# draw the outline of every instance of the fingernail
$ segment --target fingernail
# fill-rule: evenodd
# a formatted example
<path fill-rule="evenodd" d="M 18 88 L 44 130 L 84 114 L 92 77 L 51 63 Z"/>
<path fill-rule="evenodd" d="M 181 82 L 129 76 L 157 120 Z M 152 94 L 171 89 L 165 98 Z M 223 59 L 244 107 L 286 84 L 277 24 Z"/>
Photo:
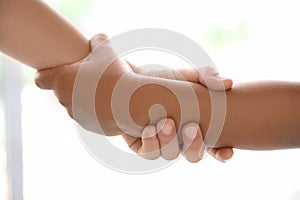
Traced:
<path fill-rule="evenodd" d="M 166 123 L 163 128 L 162 131 L 165 135 L 171 135 L 172 131 L 172 125 L 168 123 Z"/>
<path fill-rule="evenodd" d="M 186 128 L 185 127 L 184 132 L 188 139 L 189 138 L 191 140 L 192 140 L 196 137 L 197 133 L 197 127 L 193 126 L 191 126 Z"/>
<path fill-rule="evenodd" d="M 232 87 L 233 83 L 231 79 L 224 78 L 223 81 L 223 83 L 226 89 L 228 89 Z"/>
<path fill-rule="evenodd" d="M 143 138 L 148 138 L 152 139 L 156 138 L 156 130 L 154 126 L 148 125 L 150 126 L 148 126 L 143 130 L 142 135 Z"/>

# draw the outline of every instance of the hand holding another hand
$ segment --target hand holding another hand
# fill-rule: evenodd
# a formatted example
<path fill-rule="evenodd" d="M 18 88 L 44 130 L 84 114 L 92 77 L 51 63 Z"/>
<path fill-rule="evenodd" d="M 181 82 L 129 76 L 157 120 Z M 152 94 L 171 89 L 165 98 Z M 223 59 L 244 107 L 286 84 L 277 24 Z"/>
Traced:
<path fill-rule="evenodd" d="M 105 133 L 116 134 L 122 134 L 125 140 L 133 151 L 137 152 L 138 154 L 147 159 L 155 159 L 161 156 L 166 159 L 171 160 L 177 158 L 180 152 L 180 148 L 182 148 L 184 156 L 191 162 L 196 162 L 200 160 L 204 151 L 203 140 L 200 127 L 194 123 L 187 124 L 181 129 L 183 146 L 180 147 L 179 140 L 176 134 L 176 129 L 175 122 L 169 118 L 160 120 L 156 125 L 152 125 L 146 126 L 143 130 L 140 138 L 134 137 L 123 132 L 119 129 L 118 125 L 111 120 L 111 113 L 107 113 L 101 116 L 97 115 L 102 128 Z M 90 57 L 90 59 L 86 59 L 82 61 L 75 63 L 45 70 L 38 72 L 36 80 L 37 85 L 44 89 L 53 89 L 61 104 L 65 106 L 71 117 L 73 117 L 72 102 L 73 92 L 73 88 L 78 71 L 83 63 L 91 64 L 98 64 L 91 59 L 96 57 Z M 108 102 L 111 98 L 109 92 L 107 92 L 108 88 L 113 88 L 117 80 L 131 68 L 137 73 L 145 75 L 150 75 L 165 78 L 180 80 L 183 79 L 173 74 L 177 74 L 170 69 L 155 69 L 150 72 L 134 66 L 132 64 L 128 65 L 120 60 L 115 60 L 106 70 L 102 76 L 103 80 L 102 86 L 98 85 L 97 91 L 99 95 L 100 102 Z M 218 78 L 218 73 L 213 69 L 208 67 L 203 70 L 204 72 L 205 80 L 211 80 L 213 84 L 209 84 L 216 90 L 229 89 L 232 84 L 231 80 Z M 182 75 L 188 81 L 199 83 L 206 86 L 204 79 L 199 74 L 195 69 L 180 69 L 176 71 Z M 212 149 L 210 152 L 215 158 L 221 161 L 229 159 L 233 154 L 232 148 L 222 148 L 218 149 Z M 99 34 L 90 41 L 92 51 L 91 54 L 95 52 L 96 46 L 108 39 L 105 35 Z M 88 122 L 85 124 L 80 124 L 87 129 L 91 126 L 90 130 L 97 130 Z M 108 105 L 103 105 L 102 112 Z M 99 59 L 104 55 L 97 55 Z"/>
<path fill-rule="evenodd" d="M 185 125 L 182 129 L 180 135 L 182 139 L 182 146 L 177 135 L 175 121 L 169 118 L 160 120 L 156 125 L 149 125 L 144 128 L 142 132 L 142 137 L 140 138 L 133 137 L 127 134 L 121 134 L 131 149 L 146 159 L 156 159 L 161 156 L 165 159 L 170 160 L 176 159 L 178 157 L 181 150 L 186 159 L 191 162 L 196 162 L 200 161 L 205 150 L 207 150 L 211 156 L 220 161 L 223 162 L 229 159 L 233 156 L 233 151 L 231 147 L 221 148 L 204 148 L 203 143 L 204 145 L 201 129 L 198 124 L 192 122 Z M 174 69 L 166 67 L 147 66 L 139 67 L 134 66 L 132 63 L 129 63 L 134 72 L 143 75 L 177 80 L 188 81 L 200 84 L 207 87 L 206 81 L 210 79 L 210 88 L 216 90 L 226 90 L 230 89 L 232 85 L 232 80 L 220 77 L 218 72 L 213 67 L 204 67 L 201 76 L 195 68 L 190 68 Z M 205 75 L 205 78 L 201 77 Z"/>

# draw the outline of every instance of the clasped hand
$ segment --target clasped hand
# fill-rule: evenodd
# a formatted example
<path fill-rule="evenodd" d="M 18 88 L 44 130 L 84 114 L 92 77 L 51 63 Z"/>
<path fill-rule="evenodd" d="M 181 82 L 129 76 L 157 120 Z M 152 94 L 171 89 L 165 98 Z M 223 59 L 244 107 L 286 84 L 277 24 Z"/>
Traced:
<path fill-rule="evenodd" d="M 190 122 L 181 127 L 181 133 L 177 135 L 176 130 L 180 127 L 176 127 L 175 121 L 170 118 L 164 118 L 157 121 L 156 124 L 151 125 L 147 115 L 143 124 L 143 129 L 139 130 L 139 136 L 136 134 L 130 134 L 130 131 L 135 132 L 138 130 L 130 130 L 131 127 L 126 127 L 126 131 L 115 122 L 111 108 L 111 101 L 113 89 L 120 78 L 130 70 L 135 74 L 132 79 L 138 79 L 132 81 L 137 81 L 145 76 L 153 76 L 170 79 L 179 80 L 183 80 L 201 84 L 203 86 L 207 87 L 206 80 L 210 80 L 210 89 L 219 90 L 230 89 L 233 82 L 229 79 L 220 78 L 216 70 L 210 67 L 203 68 L 201 75 L 194 69 L 184 69 L 158 68 L 139 68 L 128 62 L 118 59 L 113 62 L 105 69 L 97 86 L 95 96 L 95 104 L 94 108 L 96 112 L 97 123 L 88 120 L 84 121 L 74 117 L 73 102 L 73 98 L 74 86 L 80 67 L 85 66 L 95 66 L 101 68 L 101 62 L 96 61 L 114 51 L 108 47 L 107 51 L 98 50 L 104 42 L 109 39 L 103 34 L 98 34 L 90 40 L 91 52 L 87 58 L 75 63 L 56 67 L 39 71 L 36 77 L 36 83 L 41 89 L 52 89 L 60 102 L 67 110 L 70 116 L 76 120 L 81 126 L 88 130 L 100 133 L 102 130 L 105 135 L 117 135 L 121 134 L 130 148 L 141 156 L 146 159 L 156 159 L 161 156 L 165 159 L 170 160 L 176 159 L 179 155 L 181 151 L 188 161 L 193 162 L 198 162 L 202 157 L 204 151 L 206 150 L 219 161 L 224 161 L 230 159 L 233 154 L 232 148 L 206 149 L 203 140 L 203 135 L 199 126 L 196 122 Z M 93 115 L 84 103 L 80 109 L 86 116 Z M 100 123 L 101 131 L 97 128 Z M 180 73 L 182 76 L 175 75 Z M 182 144 L 178 143 L 182 140 Z"/>

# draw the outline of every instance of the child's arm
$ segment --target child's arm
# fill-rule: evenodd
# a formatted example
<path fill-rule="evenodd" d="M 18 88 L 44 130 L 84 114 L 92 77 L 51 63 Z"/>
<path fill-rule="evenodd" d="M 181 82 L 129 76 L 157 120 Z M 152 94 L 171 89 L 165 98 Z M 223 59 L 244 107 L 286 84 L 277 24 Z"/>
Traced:
<path fill-rule="evenodd" d="M 89 54 L 90 50 L 88 41 L 81 33 L 62 17 L 46 4 L 42 1 L 32 0 L 23 0 L 19 1 L 9 0 L 0 0 L 0 51 L 13 58 L 39 70 L 42 69 L 75 62 L 85 57 Z"/>
<path fill-rule="evenodd" d="M 29 0 L 16 1 L 10 0 L 0 0 L 0 51 L 9 56 L 34 68 L 40 70 L 74 62 L 80 60 L 88 55 L 90 51 L 89 41 L 74 27 L 67 21 L 47 5 L 41 1 Z M 231 85 L 227 85 L 229 88 Z"/>

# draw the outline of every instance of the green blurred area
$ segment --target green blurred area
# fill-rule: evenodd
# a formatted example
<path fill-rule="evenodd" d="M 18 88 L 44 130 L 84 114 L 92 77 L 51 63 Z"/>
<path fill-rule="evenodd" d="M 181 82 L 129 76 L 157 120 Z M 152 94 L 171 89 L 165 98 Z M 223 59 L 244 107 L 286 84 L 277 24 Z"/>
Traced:
<path fill-rule="evenodd" d="M 59 0 L 61 1 L 56 1 L 54 4 L 55 8 L 63 15 L 69 19 L 71 21 L 76 24 L 79 24 L 82 20 L 89 12 L 91 8 L 95 5 L 96 1 L 97 0 Z"/>
<path fill-rule="evenodd" d="M 206 29 L 205 37 L 214 49 L 222 51 L 231 46 L 238 45 L 242 44 L 246 42 L 248 38 L 248 21 L 249 20 L 245 19 L 235 27 L 229 30 L 225 29 L 221 26 L 217 24 L 213 24 L 207 31 Z M 96 3 L 96 0 L 56 0 L 51 2 L 55 9 L 73 23 L 79 25 L 83 22 L 85 18 Z M 34 84 L 34 76 L 36 71 L 30 67 L 22 66 L 21 69 L 22 69 L 24 84 Z M 1 75 L 3 66 L 0 59 L 0 77 Z M 0 58 L 1 60 L 1 53 Z"/>
<path fill-rule="evenodd" d="M 206 37 L 211 45 L 216 49 L 221 50 L 227 47 L 235 45 L 239 45 L 247 41 L 249 36 L 248 31 L 248 21 L 245 19 L 238 25 L 234 28 L 229 30 L 225 30 L 225 29 L 218 25 L 214 25 L 210 27 L 210 28 L 207 32 Z"/>
<path fill-rule="evenodd" d="M 36 70 L 27 66 L 23 66 L 21 65 L 22 72 L 23 84 L 26 85 L 31 84 L 35 84 L 34 82 L 34 78 L 36 71 Z"/>

